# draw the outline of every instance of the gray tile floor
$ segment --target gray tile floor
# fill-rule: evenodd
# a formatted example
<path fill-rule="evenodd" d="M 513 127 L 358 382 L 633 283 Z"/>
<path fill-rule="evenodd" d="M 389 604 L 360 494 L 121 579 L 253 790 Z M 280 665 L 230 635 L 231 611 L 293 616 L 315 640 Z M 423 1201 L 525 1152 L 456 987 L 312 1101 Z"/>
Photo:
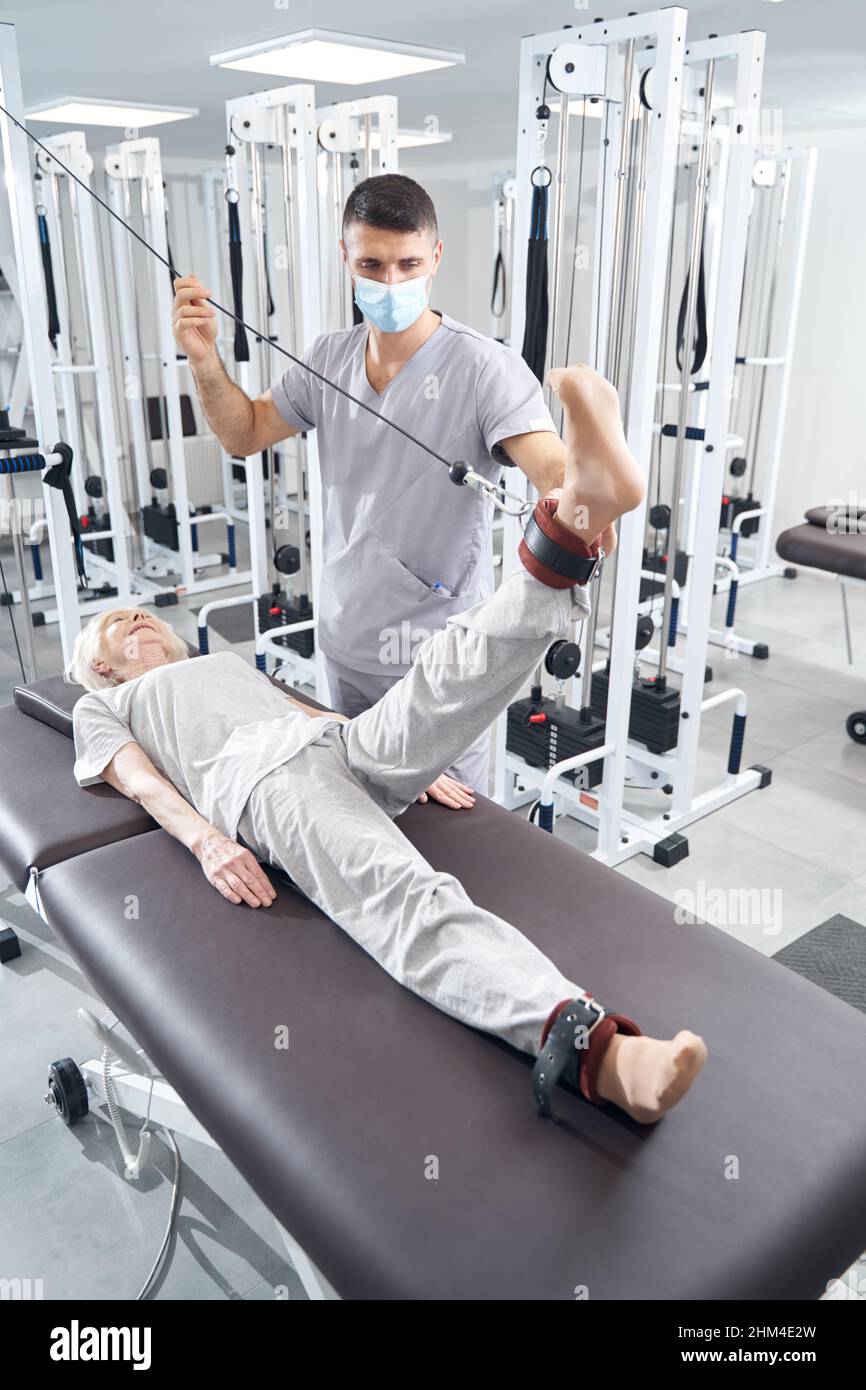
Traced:
<path fill-rule="evenodd" d="M 689 828 L 690 857 L 669 871 L 641 856 L 619 870 L 671 899 L 683 891 L 780 890 L 782 912 L 758 913 L 755 921 L 715 919 L 717 925 L 768 955 L 839 911 L 866 926 L 866 750 L 848 740 L 843 723 L 851 710 L 866 707 L 866 591 L 850 598 L 856 665 L 846 666 L 838 591 L 831 581 L 802 572 L 797 581 L 774 580 L 742 590 L 741 633 L 770 643 L 769 662 L 714 657 L 718 687 L 735 682 L 747 691 L 750 715 L 745 760 L 772 766 L 774 783 Z M 74 963 L 18 893 L 0 891 L 0 914 L 17 928 L 23 947 L 22 959 L 0 970 L 0 1046 L 4 1060 L 0 1120 L 0 1243 L 5 1273 L 42 1280 L 46 1299 L 134 1297 L 160 1244 L 170 1198 L 172 1155 L 161 1143 L 155 1145 L 156 1165 L 137 1186 L 123 1180 L 113 1131 L 100 1109 L 70 1130 L 43 1104 L 47 1063 L 61 1056 L 92 1057 L 95 1045 L 75 1015 L 81 1005 L 101 1010 Z M 268 1212 L 220 1152 L 182 1138 L 183 1192 L 172 1259 L 157 1296 L 178 1299 L 305 1297 Z M 726 750 L 729 713 L 708 717 L 701 773 L 707 784 L 719 775 Z M 18 675 L 7 612 L 0 611 L 0 702 L 7 700 Z M 54 673 L 61 663 L 57 629 L 48 627 L 37 631 L 41 675 Z M 866 1295 L 866 1265 L 849 1270 L 833 1296 L 853 1297 L 858 1286 Z M 580 848 L 592 848 L 588 830 L 563 817 L 557 831 Z M 180 632 L 194 639 L 193 603 L 186 602 L 170 614 Z"/>

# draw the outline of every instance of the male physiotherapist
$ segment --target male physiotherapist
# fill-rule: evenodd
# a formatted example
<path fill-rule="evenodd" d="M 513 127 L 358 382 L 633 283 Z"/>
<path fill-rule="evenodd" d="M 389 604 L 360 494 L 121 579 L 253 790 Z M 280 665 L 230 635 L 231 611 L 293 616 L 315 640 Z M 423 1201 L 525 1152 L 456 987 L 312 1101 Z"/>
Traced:
<path fill-rule="evenodd" d="M 210 293 L 195 276 L 176 280 L 173 318 L 176 341 L 190 362 L 206 419 L 228 453 L 246 458 L 302 431 L 316 429 L 323 491 L 323 567 L 318 597 L 318 635 L 333 709 L 351 717 L 372 705 L 406 672 L 423 637 L 493 592 L 492 503 L 471 489 L 454 486 L 444 465 L 295 364 L 254 401 L 230 380 L 218 355 L 216 311 L 206 303 Z M 563 482 L 564 452 L 537 380 L 517 353 L 429 306 L 431 287 L 443 254 L 435 210 L 427 191 L 406 175 L 392 174 L 369 178 L 355 186 L 345 206 L 340 247 L 364 322 L 316 338 L 303 360 L 451 460 L 462 460 L 488 478 L 499 480 L 505 461 L 517 465 L 543 496 Z M 429 788 L 429 796 L 455 809 L 473 805 L 473 789 L 487 793 L 490 734 L 483 735 Z"/>

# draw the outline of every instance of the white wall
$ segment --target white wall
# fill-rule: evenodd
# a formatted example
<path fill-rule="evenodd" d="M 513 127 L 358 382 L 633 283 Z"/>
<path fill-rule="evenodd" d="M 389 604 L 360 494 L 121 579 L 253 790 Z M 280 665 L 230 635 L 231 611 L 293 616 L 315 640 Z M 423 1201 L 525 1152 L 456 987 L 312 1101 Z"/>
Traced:
<path fill-rule="evenodd" d="M 798 135 L 798 143 L 814 145 L 819 149 L 815 192 L 786 425 L 776 529 L 802 521 L 804 508 L 847 497 L 850 490 L 866 499 L 866 440 L 864 436 L 864 365 L 863 338 L 866 325 L 866 185 L 861 173 L 866 165 L 866 133 L 860 130 Z"/>
<path fill-rule="evenodd" d="M 429 151 L 415 152 L 410 149 L 400 153 L 400 171 L 419 181 L 429 193 L 436 207 L 443 244 L 443 257 L 431 302 L 432 306 L 486 334 L 490 331 L 490 302 L 494 264 L 492 194 L 494 175 L 509 172 L 505 161 L 462 163 L 445 159 L 434 163 Z"/>

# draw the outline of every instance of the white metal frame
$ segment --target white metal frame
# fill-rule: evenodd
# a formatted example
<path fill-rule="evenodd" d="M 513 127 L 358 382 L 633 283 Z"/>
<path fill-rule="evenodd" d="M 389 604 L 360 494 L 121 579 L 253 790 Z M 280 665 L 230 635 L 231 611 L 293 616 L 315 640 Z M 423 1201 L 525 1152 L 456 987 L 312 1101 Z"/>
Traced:
<path fill-rule="evenodd" d="M 331 169 L 341 168 L 346 156 L 363 154 L 369 174 L 395 171 L 398 160 L 397 98 L 385 96 L 348 101 L 315 111 L 313 87 L 304 83 L 231 100 L 226 103 L 227 138 L 232 150 L 242 245 L 256 251 L 262 240 L 262 209 L 267 209 L 269 190 L 253 145 L 288 146 L 295 158 L 293 196 L 296 200 L 297 244 L 289 247 L 293 319 L 278 336 L 299 356 L 323 330 L 343 327 L 349 300 L 335 247 L 340 225 L 333 222 Z M 310 591 L 314 617 L 260 633 L 256 622 L 256 663 L 263 670 L 272 657 L 275 675 L 290 685 L 312 684 L 320 698 L 326 697 L 323 665 L 317 642 L 313 657 L 306 658 L 276 642 L 279 637 L 317 629 L 316 606 L 322 563 L 322 501 L 316 437 L 312 431 L 303 442 L 295 438 L 307 480 L 307 512 L 299 521 L 300 545 L 309 520 L 311 551 Z M 249 362 L 235 364 L 239 383 L 249 396 L 260 394 L 284 364 L 264 343 L 252 344 Z M 264 323 L 267 295 L 263 255 L 246 256 L 243 285 L 244 319 L 255 325 Z M 269 574 L 262 501 L 262 511 L 250 520 L 251 546 L 254 535 L 263 538 L 254 567 L 258 577 L 255 594 L 267 591 Z M 215 609 L 244 603 L 245 599 L 227 599 L 208 603 L 198 616 L 201 630 Z M 332 180 L 342 198 L 342 176 Z"/>
<path fill-rule="evenodd" d="M 253 188 L 257 144 L 280 147 L 286 160 L 294 153 L 292 197 L 296 206 L 288 208 L 297 236 L 290 235 L 291 274 L 294 320 L 287 328 L 288 346 L 299 355 L 323 331 L 318 273 L 317 122 L 313 86 L 296 84 L 226 101 L 227 140 L 232 147 L 242 245 L 246 252 L 243 283 L 243 316 L 247 323 L 267 329 L 262 310 L 267 295 L 263 257 L 255 252 L 261 243 L 261 200 L 266 194 Z M 270 568 L 266 537 L 262 463 L 260 455 L 244 460 L 248 476 L 249 522 L 257 664 L 264 670 L 269 656 L 277 663 L 277 674 L 291 684 L 313 684 L 317 697 L 324 694 L 324 671 L 317 643 L 310 660 L 276 643 L 275 637 L 316 629 L 316 618 L 258 633 L 257 598 L 268 590 Z M 316 437 L 313 432 L 302 442 L 296 439 L 296 448 L 304 447 L 311 543 L 311 596 L 314 612 L 321 568 L 322 501 Z M 234 366 L 239 385 L 253 399 L 268 387 L 285 359 L 252 341 L 249 361 Z M 198 617 L 202 627 L 213 609 L 237 602 L 230 600 L 208 605 Z M 251 468 L 257 479 L 255 489 L 249 486 Z M 301 544 L 304 529 L 301 517 Z"/>
<path fill-rule="evenodd" d="M 216 524 L 234 525 L 234 517 L 223 511 L 191 516 L 185 463 L 180 400 L 180 365 L 172 329 L 168 271 L 154 256 L 147 257 L 151 301 L 156 328 L 156 393 L 166 404 L 166 450 L 169 486 L 177 516 L 178 552 L 145 537 L 145 577 L 176 576 L 175 592 L 180 596 L 249 583 L 251 574 L 230 564 L 226 574 L 206 573 L 223 565 L 221 554 L 194 549 L 192 527 L 198 531 Z M 119 323 L 125 378 L 138 385 L 139 395 L 128 393 L 128 416 L 139 494 L 143 506 L 153 492 L 149 476 L 149 445 L 143 412 L 148 390 L 148 378 L 138 339 L 135 302 L 124 290 L 134 282 L 132 237 L 115 218 L 111 218 L 111 242 L 118 292 Z M 145 239 L 166 262 L 168 257 L 163 176 L 159 140 L 153 136 L 108 145 L 104 163 L 108 203 L 122 223 L 126 221 L 124 192 L 137 183 L 141 194 Z"/>
<path fill-rule="evenodd" d="M 24 337 L 36 436 L 44 453 L 50 452 L 60 436 L 51 362 L 43 271 L 37 236 L 36 208 L 31 173 L 31 150 L 25 133 L 0 112 L 0 138 L 18 281 L 19 304 L 24 324 Z M 77 576 L 67 514 L 60 492 L 43 484 L 42 490 L 58 607 L 58 617 L 64 662 L 71 659 L 73 643 L 80 626 Z M 3 106 L 23 120 L 23 102 L 15 25 L 0 21 L 0 90 Z"/>
<path fill-rule="evenodd" d="M 727 197 L 711 270 L 714 293 L 713 365 L 709 389 L 689 398 L 693 409 L 700 411 L 704 436 L 700 449 L 700 502 L 696 508 L 696 550 L 690 577 L 690 636 L 682 664 L 680 732 L 676 749 L 659 756 L 628 739 L 634 653 L 634 617 L 637 612 L 646 505 L 627 515 L 620 524 L 613 627 L 609 635 L 610 667 L 604 747 L 545 769 L 533 769 L 505 750 L 505 718 L 498 726 L 497 798 L 513 808 L 539 794 L 549 804 L 555 788 L 562 809 L 597 830 L 595 857 L 613 866 L 640 852 L 652 855 L 657 845 L 701 817 L 761 785 L 759 770 L 730 773 L 707 793 L 695 795 L 698 743 L 703 712 L 731 700 L 741 721 L 747 712 L 745 694 L 735 688 L 704 699 L 706 655 L 716 564 L 718 508 L 729 437 L 728 425 L 753 155 L 759 114 L 764 34 L 753 32 L 689 45 L 677 57 L 693 67 L 726 60 L 735 63 L 736 85 L 733 107 L 739 129 L 729 143 L 724 171 Z M 657 399 L 656 379 L 681 99 L 687 84 L 670 65 L 671 30 L 661 26 L 686 19 L 682 11 L 668 10 L 619 22 L 568 32 L 567 57 L 574 67 L 576 93 L 592 92 L 576 52 L 583 39 L 602 51 L 655 32 L 655 69 L 652 103 L 656 116 L 646 170 L 643 240 L 633 350 L 633 373 L 624 412 L 630 450 L 648 475 Z M 546 54 L 563 46 L 561 32 L 524 40 L 519 121 L 517 246 L 524 245 L 528 235 L 528 189 L 534 112 L 540 101 Z M 626 787 L 672 786 L 671 803 L 656 815 L 640 815 L 624 809 Z M 591 794 L 562 782 L 562 773 L 601 758 L 605 759 L 602 785 Z M 525 277 L 518 257 L 514 275 L 515 310 L 511 341 L 521 341 Z M 613 250 L 610 237 L 597 246 L 596 273 L 607 285 Z M 604 361 L 608 314 L 600 316 L 596 360 Z M 665 163 L 659 164 L 660 135 L 667 137 Z M 557 74 L 565 69 L 561 53 L 556 58 Z M 594 661 L 594 653 L 585 652 L 584 661 Z M 514 552 L 506 539 L 506 557 Z"/>
<path fill-rule="evenodd" d="M 743 366 L 779 374 L 774 384 L 772 409 L 764 418 L 764 437 L 773 440 L 765 454 L 766 466 L 759 471 L 763 495 L 761 511 L 751 514 L 763 516 L 763 522 L 756 538 L 740 540 L 736 555 L 740 586 L 783 574 L 785 567 L 769 557 L 775 542 L 773 529 L 785 438 L 785 425 L 804 274 L 818 153 L 816 147 L 792 147 L 781 151 L 756 151 L 755 163 L 774 162 L 781 170 L 781 177 L 789 177 L 797 169 L 797 188 L 793 201 L 786 206 L 783 233 L 795 250 L 782 267 L 787 273 L 778 285 L 771 309 L 769 351 L 766 358 L 746 355 Z M 716 589 L 727 590 L 730 580 L 719 581 Z"/>
<path fill-rule="evenodd" d="M 632 374 L 625 406 L 628 445 L 646 477 L 649 472 L 655 410 L 656 380 L 679 129 L 680 91 L 685 45 L 686 10 L 674 7 L 612 22 L 531 36 L 523 40 L 521 52 L 514 236 L 517 253 L 512 273 L 511 343 L 522 343 L 526 285 L 525 262 L 521 252 L 529 240 L 530 174 L 538 158 L 535 144 L 536 110 L 541 102 L 549 55 L 557 53 L 558 86 L 578 96 L 598 94 L 621 101 L 624 71 L 623 44 L 650 38 L 655 46 L 654 120 L 650 124 L 646 164 L 641 250 L 634 329 Z M 597 857 L 613 865 L 643 847 L 624 827 L 623 798 L 627 772 L 627 738 L 634 653 L 634 617 L 638 600 L 646 508 L 644 504 L 621 520 L 619 534 L 615 619 L 612 632 L 610 684 L 604 752 L 604 778 L 594 813 L 575 799 L 570 806 L 598 828 Z M 530 768 L 506 750 L 506 715 L 497 721 L 496 799 L 512 808 L 531 798 L 544 782 L 545 770 Z M 596 242 L 595 279 L 607 291 L 612 273 L 612 247 Z M 602 309 L 597 340 L 593 324 L 593 349 L 601 362 L 608 333 L 608 292 L 595 292 Z M 514 568 L 518 537 L 517 523 L 508 519 L 504 528 L 503 572 Z M 609 208 L 615 195 L 616 159 L 603 194 Z M 615 149 L 619 119 L 612 122 L 611 146 Z M 567 797 L 566 783 L 559 782 L 557 790 Z M 520 486 L 520 478 L 511 481 L 512 491 Z M 582 760 L 595 761 L 597 751 Z"/>
<path fill-rule="evenodd" d="M 206 234 L 207 283 L 215 297 L 222 303 L 229 303 L 230 295 L 226 288 L 225 255 L 226 218 L 224 212 L 226 188 L 226 173 L 223 167 L 207 169 L 200 176 L 201 192 Z M 224 509 L 237 520 L 247 523 L 248 518 L 246 509 L 241 510 L 236 503 L 232 458 L 221 448 Z M 226 323 L 222 321 L 216 347 L 223 353 L 230 350 L 233 340 Z"/>
<path fill-rule="evenodd" d="M 151 599 L 154 590 L 131 581 L 128 551 L 129 521 L 124 501 L 120 475 L 120 449 L 114 414 L 103 274 L 99 259 L 94 204 L 88 196 L 79 197 L 76 183 L 64 172 L 67 168 L 90 189 L 93 164 L 83 131 L 73 131 L 45 138 L 43 143 L 53 154 L 37 153 L 37 165 L 49 194 L 44 200 L 50 235 L 60 263 L 55 269 L 58 313 L 61 329 L 54 372 L 59 377 L 63 396 L 65 426 L 77 458 L 83 461 L 84 421 L 78 418 L 77 398 L 72 379 L 76 373 L 88 376 L 93 382 L 94 407 L 98 428 L 100 469 L 111 521 L 110 530 L 88 533 L 88 540 L 111 539 L 115 555 L 112 562 L 84 547 L 86 569 L 96 569 L 117 588 L 117 595 L 87 606 L 92 610 Z M 62 187 L 68 192 L 74 258 L 81 270 L 81 290 L 93 360 L 88 363 L 74 362 L 73 329 L 68 277 L 68 258 L 59 198 Z M 83 470 L 79 467 L 73 475 L 81 513 L 88 504 L 83 485 Z"/>
<path fill-rule="evenodd" d="M 708 346 L 709 384 L 702 407 L 704 438 L 689 448 L 699 480 L 688 588 L 688 639 L 681 683 L 681 723 L 673 776 L 668 777 L 674 788 L 667 829 L 671 832 L 760 785 L 760 774 L 752 769 L 737 774 L 698 798 L 694 794 L 702 713 L 720 700 L 703 698 L 718 544 L 718 514 L 731 442 L 729 426 L 755 147 L 758 134 L 765 36 L 757 30 L 688 45 L 687 61 L 694 65 L 731 60 L 737 65 L 733 117 L 743 129 L 730 140 L 711 341 Z M 745 714 L 745 701 L 740 691 L 727 692 L 738 701 L 738 712 Z"/>

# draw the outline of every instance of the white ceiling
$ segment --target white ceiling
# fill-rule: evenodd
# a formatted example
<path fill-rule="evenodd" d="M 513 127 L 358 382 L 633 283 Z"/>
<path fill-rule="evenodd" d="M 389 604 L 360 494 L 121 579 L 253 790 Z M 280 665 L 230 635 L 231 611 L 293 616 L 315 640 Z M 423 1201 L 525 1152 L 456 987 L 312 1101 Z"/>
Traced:
<path fill-rule="evenodd" d="M 66 93 L 200 107 L 200 117 L 158 130 L 165 154 L 220 158 L 224 141 L 224 101 L 229 97 L 275 85 L 268 77 L 209 68 L 208 54 L 314 25 L 465 52 L 466 65 L 365 88 L 318 84 L 317 105 L 377 91 L 398 95 L 401 125 L 419 127 L 430 113 L 454 136 L 448 155 L 458 161 L 512 159 L 515 140 L 518 50 L 521 34 L 656 8 L 659 0 L 593 0 L 578 7 L 570 0 L 436 0 L 410 5 L 404 0 L 327 0 L 232 0 L 27 0 L 26 6 L 5 6 L 0 17 L 17 25 L 25 103 Z M 768 36 L 764 90 L 765 106 L 783 111 L 784 133 L 866 126 L 866 0 L 690 0 L 689 38 L 760 27 Z M 89 131 L 91 146 L 117 139 L 116 133 Z M 41 123 L 37 129 L 50 133 L 56 126 Z"/>

